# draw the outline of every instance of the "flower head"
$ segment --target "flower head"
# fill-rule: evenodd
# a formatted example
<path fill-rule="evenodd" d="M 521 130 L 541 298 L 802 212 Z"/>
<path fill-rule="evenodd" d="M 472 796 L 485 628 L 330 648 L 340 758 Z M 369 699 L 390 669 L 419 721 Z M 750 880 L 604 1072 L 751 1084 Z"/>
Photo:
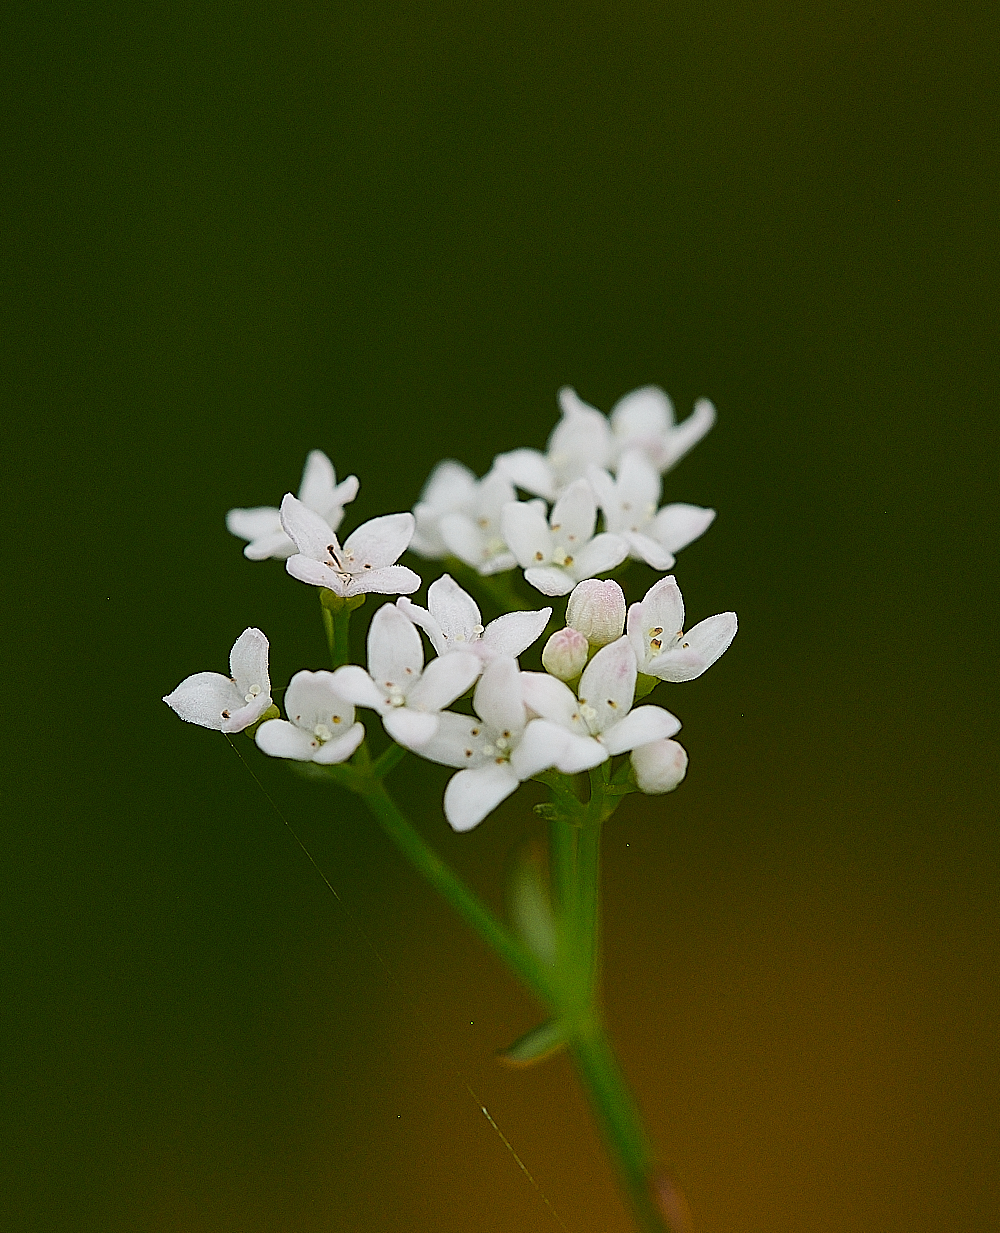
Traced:
<path fill-rule="evenodd" d="M 534 449 L 519 449 L 498 455 L 494 465 L 522 489 L 552 502 L 577 479 L 585 476 L 590 466 L 605 467 L 612 461 L 614 448 L 609 422 L 602 413 L 582 402 L 570 387 L 563 387 L 558 394 L 562 416 L 549 438 L 545 455 Z"/>
<path fill-rule="evenodd" d="M 704 533 L 715 518 L 715 510 L 677 502 L 657 510 L 661 489 L 661 476 L 644 453 L 631 447 L 620 460 L 615 478 L 606 470 L 591 467 L 588 478 L 604 515 L 607 530 L 620 536 L 628 543 L 630 556 L 644 561 L 655 569 L 663 570 L 671 568 L 675 560 L 674 554 Z"/>
<path fill-rule="evenodd" d="M 364 738 L 365 732 L 363 725 L 355 721 L 354 706 L 337 692 L 333 684 L 333 673 L 326 671 L 300 671 L 293 676 L 286 691 L 284 701 L 288 720 L 270 719 L 261 724 L 256 733 L 256 743 L 267 755 L 301 761 L 311 761 L 322 764 L 342 763 L 353 754 Z"/>
<path fill-rule="evenodd" d="M 344 599 L 365 593 L 391 594 L 410 593 L 418 588 L 421 580 L 412 570 L 394 563 L 409 544 L 414 528 L 414 519 L 411 513 L 392 514 L 375 518 L 363 524 L 350 534 L 342 547 L 325 521 L 290 494 L 286 494 L 281 505 L 281 524 L 299 551 L 285 562 L 288 573 L 302 581 L 329 589 Z"/>
<path fill-rule="evenodd" d="M 484 628 L 478 606 L 470 595 L 453 580 L 449 574 L 444 574 L 428 587 L 428 610 L 401 596 L 396 602 L 398 607 L 409 620 L 424 630 L 439 656 L 459 650 L 474 652 L 484 664 L 499 655 L 517 657 L 540 637 L 551 614 L 551 607 L 529 612 L 511 612 L 500 616 Z"/>
<path fill-rule="evenodd" d="M 565 746 L 568 734 L 542 719 L 529 719 L 521 694 L 521 677 L 514 658 L 500 656 L 486 665 L 473 697 L 474 717 L 443 711 L 437 733 L 417 751 L 425 758 L 460 770 L 451 778 L 445 792 L 444 811 L 449 824 L 457 831 L 466 831 L 477 825 L 523 781 L 556 764 Z"/>
<path fill-rule="evenodd" d="M 183 720 L 226 733 L 240 732 L 258 720 L 271 704 L 268 664 L 268 640 L 260 630 L 252 627 L 245 630 L 234 643 L 230 653 L 230 677 L 214 672 L 201 672 L 188 677 L 170 694 L 162 698 Z"/>
<path fill-rule="evenodd" d="M 518 564 L 504 540 L 501 531 L 501 511 L 506 504 L 516 499 L 515 488 L 507 475 L 495 467 L 480 480 L 459 463 L 445 462 L 436 467 L 414 512 L 417 530 L 410 548 L 424 556 L 438 560 L 453 555 L 485 576 L 512 569 Z"/>
<path fill-rule="evenodd" d="M 305 506 L 320 516 L 332 531 L 336 531 L 342 521 L 345 505 L 355 499 L 359 488 L 359 481 L 353 474 L 338 485 L 334 469 L 327 455 L 318 449 L 308 454 L 301 481 L 298 498 Z M 244 555 L 253 561 L 269 558 L 285 559 L 295 552 L 295 545 L 283 529 L 279 509 L 273 506 L 230 510 L 226 516 L 227 529 L 236 536 L 250 541 L 244 549 Z"/>
<path fill-rule="evenodd" d="M 661 388 L 650 385 L 632 391 L 615 404 L 610 417 L 617 455 L 622 456 L 630 450 L 640 450 L 661 473 L 667 471 L 704 437 L 714 424 L 716 416 L 714 405 L 707 399 L 698 399 L 691 415 L 680 424 L 676 424 L 672 402 Z"/>
<path fill-rule="evenodd" d="M 584 478 L 572 483 L 555 504 L 547 520 L 538 502 L 513 502 L 504 507 L 502 521 L 504 537 L 524 571 L 525 580 L 544 594 L 553 596 L 568 594 L 578 582 L 614 568 L 628 555 L 628 546 L 621 537 L 606 532 L 594 536 L 597 508 L 592 489 Z"/>
<path fill-rule="evenodd" d="M 737 631 L 737 616 L 732 611 L 706 618 L 687 632 L 683 632 L 684 612 L 683 598 L 673 575 L 656 582 L 641 602 L 630 606 L 627 619 L 627 635 L 635 653 L 640 672 L 670 682 L 682 682 L 697 678 L 728 649 Z"/>
<path fill-rule="evenodd" d="M 563 729 L 568 735 L 567 742 L 555 766 L 565 773 L 572 773 L 597 764 L 612 755 L 623 753 L 650 742 L 672 736 L 680 729 L 680 721 L 661 707 L 648 705 L 632 709 L 637 670 L 635 657 L 627 638 L 623 637 L 598 651 L 583 672 L 576 697 L 565 684 L 544 673 L 522 673 L 522 690 L 525 701 L 531 711 Z"/>
<path fill-rule="evenodd" d="M 423 488 L 419 499 L 413 510 L 415 521 L 415 530 L 410 546 L 411 551 L 428 559 L 444 559 L 450 551 L 441 534 L 440 521 L 447 515 L 471 510 L 475 499 L 478 480 L 472 471 L 462 463 L 450 459 L 439 462 L 434 468 Z"/>
<path fill-rule="evenodd" d="M 368 672 L 356 665 L 344 665 L 333 674 L 333 685 L 343 698 L 378 711 L 389 736 L 407 748 L 417 748 L 437 732 L 440 709 L 449 705 L 469 688 L 481 671 L 481 659 L 468 651 L 457 651 L 434 660 L 425 668 L 421 639 L 414 624 L 394 605 L 384 604 L 376 612 L 370 624 L 368 636 Z"/>

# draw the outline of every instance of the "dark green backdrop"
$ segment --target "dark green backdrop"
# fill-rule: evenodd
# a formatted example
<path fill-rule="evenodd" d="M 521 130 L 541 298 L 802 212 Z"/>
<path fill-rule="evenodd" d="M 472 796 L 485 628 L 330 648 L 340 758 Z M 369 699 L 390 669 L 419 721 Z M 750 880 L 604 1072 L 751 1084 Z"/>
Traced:
<path fill-rule="evenodd" d="M 693 619 L 735 607 L 742 632 L 711 673 L 663 699 L 682 717 L 692 772 L 673 798 L 629 801 L 607 834 L 607 1003 L 622 1056 L 664 1155 L 674 1161 L 704 1233 L 984 1233 L 997 1227 L 996 1098 L 995 526 L 988 503 L 995 483 L 996 42 L 974 7 L 917 2 L 419 4 L 26 5 L 8 37 L 11 352 L 7 367 L 8 735 L 3 1118 L 10 1178 L 0 1220 L 13 1233 L 540 1233 L 560 1226 L 478 1108 L 484 1102 L 571 1233 L 625 1231 L 627 1221 L 565 1061 L 517 1075 L 497 1069 L 492 1052 L 532 1025 L 535 1009 L 348 802 L 299 782 L 239 738 L 236 744 L 337 889 L 332 896 L 224 738 L 179 723 L 158 699 L 191 671 L 222 667 L 233 638 L 250 623 L 269 633 L 275 684 L 325 660 L 315 595 L 273 564 L 249 565 L 222 526 L 226 508 L 280 499 L 315 445 L 363 482 L 347 522 L 411 506 L 433 462 L 456 455 L 482 473 L 497 450 L 545 443 L 564 381 L 603 408 L 642 382 L 663 383 L 684 413 L 704 393 L 720 408 L 717 429 L 669 479 L 668 498 L 715 505 L 719 521 L 677 568 Z M 453 836 L 433 808 L 444 773 L 404 767 L 398 778 L 426 835 L 498 904 L 510 850 L 532 827 L 520 797 L 469 836 Z"/>

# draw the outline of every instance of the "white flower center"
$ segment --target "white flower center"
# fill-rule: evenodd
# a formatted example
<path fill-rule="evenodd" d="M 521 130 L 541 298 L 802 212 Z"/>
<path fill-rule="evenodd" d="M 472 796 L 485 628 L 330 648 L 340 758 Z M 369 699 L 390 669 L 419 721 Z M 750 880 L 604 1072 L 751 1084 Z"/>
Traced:
<path fill-rule="evenodd" d="M 261 687 L 256 684 L 251 686 L 250 686 L 245 698 L 245 703 L 251 703 L 255 698 L 259 696 L 261 692 Z"/>
<path fill-rule="evenodd" d="M 333 733 L 324 723 L 317 723 L 312 731 L 314 735 L 322 744 L 332 739 Z"/>

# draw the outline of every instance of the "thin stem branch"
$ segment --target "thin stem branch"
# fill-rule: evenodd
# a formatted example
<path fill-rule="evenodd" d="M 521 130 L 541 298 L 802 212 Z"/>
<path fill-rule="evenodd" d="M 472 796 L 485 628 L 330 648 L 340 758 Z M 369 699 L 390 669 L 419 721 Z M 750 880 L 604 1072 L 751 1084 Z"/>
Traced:
<path fill-rule="evenodd" d="M 360 790 L 367 807 L 414 868 L 428 880 L 459 914 L 545 1004 L 552 1007 L 557 1001 L 555 985 L 550 974 L 532 952 L 508 929 L 498 920 L 483 902 L 426 843 L 400 811 L 380 780 L 367 780 Z"/>

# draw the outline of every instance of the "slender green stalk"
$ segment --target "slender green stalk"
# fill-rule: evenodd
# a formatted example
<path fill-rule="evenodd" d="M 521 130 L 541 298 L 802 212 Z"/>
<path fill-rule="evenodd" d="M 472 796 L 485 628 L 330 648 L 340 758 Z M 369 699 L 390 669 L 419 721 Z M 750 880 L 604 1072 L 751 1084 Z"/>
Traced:
<path fill-rule="evenodd" d="M 482 901 L 425 842 L 397 807 L 381 781 L 372 779 L 360 789 L 368 808 L 413 867 L 429 881 L 459 914 L 508 965 L 543 1002 L 550 1006 L 556 1004 L 556 992 L 552 978 L 543 965 L 519 939 L 499 921 Z"/>
<path fill-rule="evenodd" d="M 366 601 L 364 594 L 345 599 L 324 587 L 320 592 L 321 611 L 333 668 L 335 669 L 350 662 L 351 658 L 349 636 L 351 614 Z"/>

